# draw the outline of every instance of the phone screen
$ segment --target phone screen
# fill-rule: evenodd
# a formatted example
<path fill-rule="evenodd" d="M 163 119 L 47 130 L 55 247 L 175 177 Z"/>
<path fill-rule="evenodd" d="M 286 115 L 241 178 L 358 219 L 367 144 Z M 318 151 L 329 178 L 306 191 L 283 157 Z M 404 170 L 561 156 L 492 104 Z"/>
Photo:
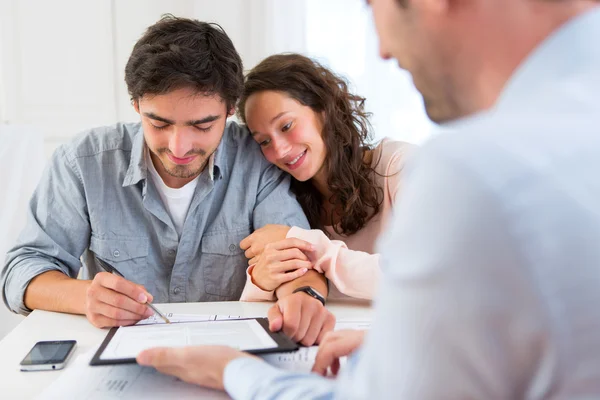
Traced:
<path fill-rule="evenodd" d="M 64 362 L 75 345 L 76 341 L 72 340 L 66 341 L 53 341 L 37 342 L 21 363 L 21 365 L 52 364 L 58 364 Z"/>

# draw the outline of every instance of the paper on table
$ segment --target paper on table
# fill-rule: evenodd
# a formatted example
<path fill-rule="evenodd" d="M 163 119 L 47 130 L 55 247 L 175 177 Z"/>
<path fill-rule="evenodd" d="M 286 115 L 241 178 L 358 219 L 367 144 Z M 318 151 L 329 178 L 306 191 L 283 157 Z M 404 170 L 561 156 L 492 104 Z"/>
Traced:
<path fill-rule="evenodd" d="M 219 320 L 241 319 L 241 316 L 219 315 L 210 315 L 188 314 L 167 313 L 165 314 L 171 323 L 188 322 L 212 321 Z M 161 324 L 165 324 L 165 321 L 155 314 L 150 317 L 146 319 L 142 320 L 134 325 L 144 325 Z"/>
<path fill-rule="evenodd" d="M 191 385 L 169 376 L 161 374 L 152 369 L 139 366 L 135 364 L 127 365 L 89 367 L 89 361 L 97 349 L 93 349 L 73 361 L 53 384 L 48 387 L 37 399 L 42 400 L 49 400 L 69 398 L 86 400 L 131 399 L 140 399 L 149 400 L 169 398 L 175 398 L 183 400 L 203 398 L 208 399 L 228 399 L 227 394 Z M 314 346 L 302 348 L 296 352 L 273 354 L 262 356 L 268 363 L 289 370 L 297 372 L 310 372 L 319 347 Z M 339 320 L 336 325 L 336 329 L 355 329 L 364 328 L 370 325 L 370 321 L 348 320 Z"/>
<path fill-rule="evenodd" d="M 143 350 L 155 347 L 177 347 L 193 345 L 224 345 L 243 350 L 252 350 L 276 348 L 277 344 L 257 321 L 253 319 L 246 320 L 200 322 L 184 324 L 170 324 L 122 327 L 118 329 L 104 350 L 100 358 L 104 360 L 119 359 L 129 359 L 134 358 Z"/>
<path fill-rule="evenodd" d="M 296 372 L 310 372 L 315 361 L 316 356 L 318 352 L 318 346 L 313 346 L 309 347 L 301 347 L 298 351 L 270 354 L 262 355 L 261 358 L 271 365 L 284 369 Z M 338 320 L 336 323 L 335 330 L 347 329 L 366 330 L 370 329 L 371 322 L 368 320 Z M 346 361 L 346 357 L 343 357 L 340 361 L 342 367 Z"/>
<path fill-rule="evenodd" d="M 126 365 L 91 367 L 87 365 L 95 350 L 77 358 L 61 375 L 58 379 L 45 390 L 37 399 L 42 400 L 49 400 L 70 398 L 80 400 L 139 399 L 150 400 L 172 398 L 184 400 L 200 399 L 230 399 L 225 393 L 203 388 L 183 382 L 173 377 L 162 374 L 151 368 L 142 367 L 136 364 Z"/>

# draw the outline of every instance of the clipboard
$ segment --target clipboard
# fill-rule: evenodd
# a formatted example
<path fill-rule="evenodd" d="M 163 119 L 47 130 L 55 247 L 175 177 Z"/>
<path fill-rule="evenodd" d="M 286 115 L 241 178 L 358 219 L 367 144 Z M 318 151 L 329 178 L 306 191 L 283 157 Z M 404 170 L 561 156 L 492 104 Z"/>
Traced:
<path fill-rule="evenodd" d="M 221 326 L 230 327 L 222 324 L 239 324 L 244 321 L 263 339 L 265 339 L 265 333 L 271 340 L 270 345 L 266 347 L 246 349 L 240 348 L 240 350 L 253 354 L 262 354 L 294 351 L 298 350 L 299 346 L 281 331 L 277 332 L 270 332 L 268 318 L 247 318 L 242 319 L 215 321 L 182 322 L 178 323 L 154 325 L 146 325 L 123 327 L 131 330 L 140 328 L 136 333 L 140 334 L 151 333 L 159 327 L 187 327 L 200 330 L 207 327 L 205 324 L 218 324 Z M 112 358 L 114 357 L 103 357 L 121 327 L 112 327 L 91 360 L 89 365 L 94 366 L 99 366 L 123 364 L 136 364 L 136 357 Z M 201 345 L 200 343 L 186 343 L 179 346 L 188 346 Z M 150 346 L 146 348 L 164 346 L 164 344 L 158 343 L 154 346 Z"/>

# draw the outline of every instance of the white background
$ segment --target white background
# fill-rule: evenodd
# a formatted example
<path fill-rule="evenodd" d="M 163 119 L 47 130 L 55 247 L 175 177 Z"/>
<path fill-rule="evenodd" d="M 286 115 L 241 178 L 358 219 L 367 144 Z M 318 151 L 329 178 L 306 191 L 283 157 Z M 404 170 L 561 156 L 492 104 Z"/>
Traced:
<path fill-rule="evenodd" d="M 4 125 L 3 132 L 23 132 L 24 128 L 40 141 L 31 152 L 11 140 L 0 141 L 3 166 L 0 170 L 0 182 L 13 182 L 12 187 L 0 187 L 0 222 L 4 221 L 4 243 L 0 243 L 0 253 L 11 245 L 22 226 L 23 218 L 11 218 L 19 222 L 9 226 L 7 215 L 24 215 L 26 201 L 6 203 L 7 193 L 13 193 L 12 197 L 27 199 L 36 183 L 21 179 L 7 179 L 16 174 L 21 177 L 23 168 L 30 171 L 26 176 L 37 177 L 45 161 L 55 148 L 82 130 L 119 121 L 134 121 L 138 118 L 131 106 L 123 78 L 125 65 L 134 44 L 146 28 L 166 13 L 219 23 L 230 36 L 248 69 L 270 54 L 287 51 L 301 52 L 314 57 L 348 78 L 356 92 L 367 97 L 367 109 L 374 113 L 373 121 L 375 138 L 389 137 L 421 144 L 430 134 L 432 126 L 424 115 L 421 99 L 415 91 L 408 75 L 399 70 L 394 61 L 385 62 L 379 59 L 377 39 L 365 0 L 0 0 L 0 123 Z M 4 316 L 4 307 L 0 306 L 0 338 L 11 325 Z"/>

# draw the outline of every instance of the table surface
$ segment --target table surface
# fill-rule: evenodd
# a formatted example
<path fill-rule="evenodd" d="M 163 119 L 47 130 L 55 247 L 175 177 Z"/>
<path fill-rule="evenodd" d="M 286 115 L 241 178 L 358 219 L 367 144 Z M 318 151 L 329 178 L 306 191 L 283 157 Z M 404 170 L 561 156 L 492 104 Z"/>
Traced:
<path fill-rule="evenodd" d="M 76 352 L 64 370 L 68 369 L 76 357 L 99 345 L 109 330 L 96 328 L 90 324 L 84 316 L 65 314 L 36 310 L 0 341 L 0 397 L 4 399 L 25 399 L 34 398 L 59 377 L 62 371 L 52 371 L 20 372 L 19 363 L 36 342 L 46 340 L 77 340 Z M 161 311 L 186 314 L 204 314 L 230 315 L 246 317 L 266 316 L 268 310 L 272 303 L 262 302 L 215 302 L 211 303 L 176 303 L 157 305 Z M 330 303 L 326 306 L 338 319 L 355 320 L 364 320 L 370 318 L 370 308 L 368 303 L 357 301 L 346 301 L 342 302 Z"/>

